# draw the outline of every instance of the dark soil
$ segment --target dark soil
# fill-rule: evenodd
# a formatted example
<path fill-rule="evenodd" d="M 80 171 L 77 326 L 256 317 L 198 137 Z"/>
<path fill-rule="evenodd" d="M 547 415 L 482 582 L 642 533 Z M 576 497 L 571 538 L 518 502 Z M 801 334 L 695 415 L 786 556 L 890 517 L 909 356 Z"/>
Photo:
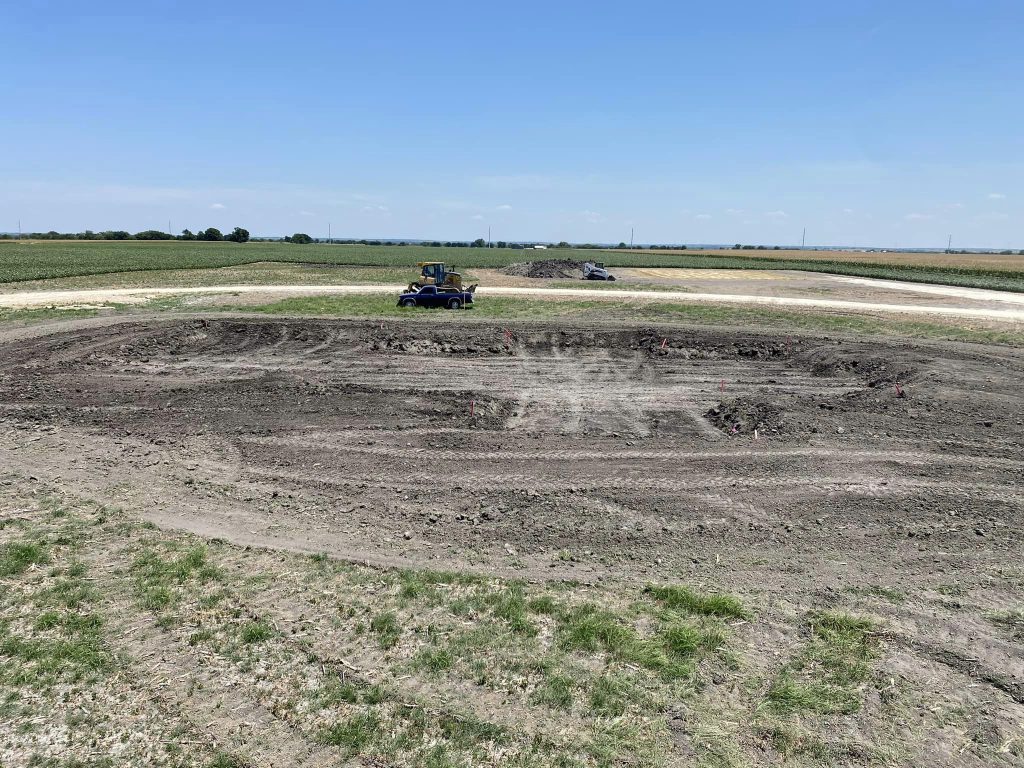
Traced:
<path fill-rule="evenodd" d="M 523 277 L 536 278 L 559 278 L 582 279 L 583 275 L 582 267 L 584 262 L 570 259 L 548 259 L 515 263 L 500 270 L 504 274 Z"/>

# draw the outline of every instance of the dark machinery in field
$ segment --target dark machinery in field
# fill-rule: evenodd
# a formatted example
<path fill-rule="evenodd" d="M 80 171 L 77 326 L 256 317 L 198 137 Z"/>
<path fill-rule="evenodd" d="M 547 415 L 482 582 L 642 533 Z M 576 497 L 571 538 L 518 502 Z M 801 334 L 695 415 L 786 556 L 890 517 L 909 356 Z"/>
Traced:
<path fill-rule="evenodd" d="M 420 278 L 410 283 L 408 287 L 408 292 L 416 292 L 419 288 L 429 285 L 437 286 L 441 290 L 463 291 L 462 275 L 452 268 L 448 269 L 444 262 L 421 262 L 416 265 L 421 268 Z M 472 293 L 478 287 L 474 284 L 464 290 Z"/>
<path fill-rule="evenodd" d="M 607 271 L 603 262 L 586 262 L 583 266 L 583 279 L 588 280 L 614 281 L 617 279 Z"/>

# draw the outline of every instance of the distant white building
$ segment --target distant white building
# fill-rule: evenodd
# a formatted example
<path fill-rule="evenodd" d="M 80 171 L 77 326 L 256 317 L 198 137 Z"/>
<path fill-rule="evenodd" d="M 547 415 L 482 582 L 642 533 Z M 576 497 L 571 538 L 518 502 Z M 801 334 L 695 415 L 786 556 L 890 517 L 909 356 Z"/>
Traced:
<path fill-rule="evenodd" d="M 534 249 L 546 250 L 548 246 L 544 245 L 534 245 L 533 248 Z"/>

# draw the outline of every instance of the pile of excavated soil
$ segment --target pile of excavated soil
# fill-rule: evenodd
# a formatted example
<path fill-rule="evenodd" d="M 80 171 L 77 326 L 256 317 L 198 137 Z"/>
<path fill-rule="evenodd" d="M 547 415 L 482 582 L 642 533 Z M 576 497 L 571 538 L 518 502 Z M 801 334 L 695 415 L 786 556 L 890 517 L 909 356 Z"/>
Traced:
<path fill-rule="evenodd" d="M 582 279 L 583 275 L 582 268 L 584 262 L 570 259 L 545 259 L 511 264 L 500 271 L 505 274 L 514 276 L 534 278 L 561 278 Z"/>

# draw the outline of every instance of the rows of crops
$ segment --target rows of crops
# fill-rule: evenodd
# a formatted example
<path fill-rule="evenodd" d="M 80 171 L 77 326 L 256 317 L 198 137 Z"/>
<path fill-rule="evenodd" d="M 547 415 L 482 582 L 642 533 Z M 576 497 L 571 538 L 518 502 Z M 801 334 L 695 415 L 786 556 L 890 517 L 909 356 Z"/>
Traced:
<path fill-rule="evenodd" d="M 383 246 L 269 243 L 182 242 L 13 241 L 0 243 L 0 283 L 129 271 L 212 268 L 267 261 L 391 267 L 408 267 L 418 261 L 439 260 L 461 267 L 501 267 L 519 261 L 541 258 L 601 259 L 613 267 L 671 267 L 733 269 L 786 269 L 1016 291 L 1024 291 L 1024 266 L 1016 270 L 942 264 L 933 265 L 865 262 L 842 259 L 840 254 L 833 260 L 823 260 L 820 253 L 814 258 L 788 258 L 784 255 L 734 255 L 727 253 L 551 250 L 542 252 L 511 249 L 459 248 L 437 248 L 422 246 Z M 879 254 L 892 261 L 899 254 Z"/>

